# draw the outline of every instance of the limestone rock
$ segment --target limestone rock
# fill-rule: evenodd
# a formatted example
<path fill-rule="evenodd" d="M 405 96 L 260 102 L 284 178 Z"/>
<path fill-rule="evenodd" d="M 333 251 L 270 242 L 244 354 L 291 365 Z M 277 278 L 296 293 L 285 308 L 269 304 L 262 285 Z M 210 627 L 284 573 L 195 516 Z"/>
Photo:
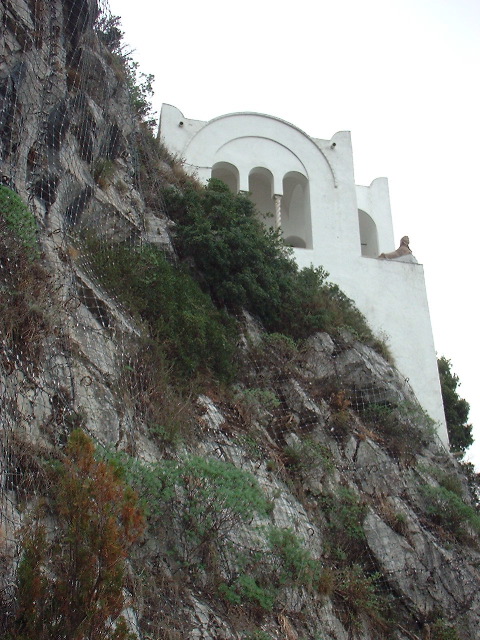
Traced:
<path fill-rule="evenodd" d="M 480 639 L 480 556 L 477 532 L 464 542 L 446 534 L 430 517 L 421 488 L 426 483 L 438 488 L 441 474 L 458 479 L 465 504 L 474 505 L 457 462 L 422 434 L 412 455 L 402 456 L 381 423 L 366 424 L 365 409 L 380 407 L 399 414 L 417 404 L 407 383 L 380 355 L 345 332 L 334 338 L 319 332 L 291 359 L 271 348 L 253 365 L 248 355 L 268 343 L 259 324 L 244 312 L 241 350 L 249 369 L 234 391 L 211 385 L 197 396 L 195 385 L 180 399 L 192 407 L 182 444 L 168 442 L 147 406 L 151 399 L 166 404 L 167 388 L 139 359 L 131 366 L 131 345 L 143 338 L 141 328 L 90 271 L 81 250 L 82 235 L 94 231 L 111 243 L 150 244 L 174 256 L 170 235 L 172 227 L 161 201 L 143 195 L 140 157 L 136 145 L 142 130 L 132 113 L 124 77 L 92 26 L 104 5 L 94 0 L 4 1 L 0 7 L 0 155 L 2 182 L 17 191 L 35 214 L 41 240 L 42 264 L 51 276 L 48 300 L 29 300 L 48 320 L 37 360 L 16 348 L 11 335 L 0 336 L 0 595 L 4 607 L 14 607 L 19 531 L 35 500 L 27 491 L 37 462 L 50 450 L 61 451 L 72 429 L 81 426 L 100 446 L 121 451 L 149 470 L 157 513 L 131 557 L 126 616 L 136 637 L 167 637 L 172 639 L 231 640 L 264 635 L 276 640 L 371 640 L 389 635 L 394 640 L 427 640 L 430 626 L 438 617 L 457 631 L 460 640 Z M 264 509 L 225 528 L 232 488 L 222 494 L 220 485 L 210 484 L 210 493 L 220 490 L 217 503 L 209 494 L 195 504 L 195 514 L 184 509 L 189 497 L 202 489 L 202 477 L 187 476 L 164 495 L 153 472 L 166 463 L 197 456 L 218 460 L 254 477 L 265 500 Z M 388 630 L 368 608 L 368 578 L 381 573 L 379 587 L 397 618 Z M 207 540 L 192 533 L 192 520 L 220 517 Z M 411 434 L 421 433 L 420 414 L 410 411 L 400 424 Z M 273 529 L 288 533 L 283 549 L 272 549 L 267 533 Z M 349 591 L 341 581 L 354 564 L 364 571 Z M 174 172 L 159 162 L 157 182 L 174 182 Z M 261 600 L 268 588 L 276 595 L 272 610 Z M 4 294 L 8 271 L 2 261 L 0 294 Z M 230 598 L 221 595 L 220 584 L 238 588 Z M 252 390 L 258 393 L 250 406 L 240 398 Z M 314 577 L 301 574 L 310 567 Z M 170 508 L 174 501 L 182 515 Z M 141 352 L 148 361 L 148 346 Z"/>

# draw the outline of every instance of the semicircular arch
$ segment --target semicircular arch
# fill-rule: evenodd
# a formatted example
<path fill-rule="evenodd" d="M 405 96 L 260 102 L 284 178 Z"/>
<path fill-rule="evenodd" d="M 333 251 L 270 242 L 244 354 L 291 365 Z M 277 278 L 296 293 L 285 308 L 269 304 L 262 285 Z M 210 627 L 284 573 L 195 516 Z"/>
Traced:
<path fill-rule="evenodd" d="M 232 163 L 220 161 L 214 164 L 212 167 L 211 177 L 218 179 L 224 182 L 235 195 L 239 191 L 239 169 Z"/>
<path fill-rule="evenodd" d="M 335 172 L 324 151 L 305 133 L 293 125 L 275 117 L 254 113 L 238 113 L 221 116 L 210 121 L 195 134 L 185 148 L 185 155 L 189 157 L 189 163 L 198 166 L 210 166 L 214 163 L 213 159 L 224 145 L 230 141 L 237 138 L 251 137 L 259 139 L 264 138 L 283 146 L 294 154 L 304 166 L 307 177 L 310 173 L 318 171 L 318 167 L 323 165 L 330 176 L 334 186 L 338 186 Z"/>
<path fill-rule="evenodd" d="M 305 176 L 298 172 L 294 171 L 290 171 L 285 174 L 283 178 L 283 193 L 281 211 L 281 223 L 283 234 L 285 238 L 295 239 L 296 244 L 290 245 L 292 246 L 307 248 L 312 248 L 312 237 L 311 214 L 309 182 Z"/>

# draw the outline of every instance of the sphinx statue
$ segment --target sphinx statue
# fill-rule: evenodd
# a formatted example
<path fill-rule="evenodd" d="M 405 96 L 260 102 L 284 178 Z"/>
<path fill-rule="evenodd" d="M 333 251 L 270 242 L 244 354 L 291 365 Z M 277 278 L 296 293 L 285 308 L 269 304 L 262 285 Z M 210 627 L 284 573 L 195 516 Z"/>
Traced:
<path fill-rule="evenodd" d="M 385 259 L 390 260 L 400 258 L 404 256 L 411 255 L 412 252 L 409 246 L 409 237 L 404 235 L 401 239 L 399 248 L 392 252 L 387 253 L 383 253 L 379 255 L 379 259 Z"/>

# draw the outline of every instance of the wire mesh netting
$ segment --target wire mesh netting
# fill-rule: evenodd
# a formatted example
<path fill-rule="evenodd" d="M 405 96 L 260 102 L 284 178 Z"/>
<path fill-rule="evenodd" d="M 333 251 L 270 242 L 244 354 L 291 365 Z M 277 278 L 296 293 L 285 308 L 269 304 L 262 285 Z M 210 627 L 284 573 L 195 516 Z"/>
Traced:
<path fill-rule="evenodd" d="M 14 616 L 18 592 L 17 569 L 22 555 L 21 534 L 53 479 L 47 463 L 64 449 L 71 433 L 80 426 L 101 446 L 152 463 L 165 457 L 178 461 L 171 475 L 177 479 L 176 491 L 163 500 L 171 521 L 162 524 L 162 534 L 178 536 L 179 553 L 189 576 L 205 545 L 193 541 L 180 515 L 188 498 L 197 509 L 205 485 L 211 493 L 210 509 L 224 518 L 209 524 L 219 539 L 217 564 L 209 569 L 222 575 L 223 597 L 236 605 L 239 593 L 267 612 L 273 607 L 269 590 L 255 591 L 251 581 L 238 582 L 240 568 L 258 581 L 267 574 L 280 584 L 299 581 L 306 590 L 317 579 L 312 562 L 323 555 L 350 589 L 360 578 L 346 568 L 362 564 L 367 572 L 363 585 L 368 593 L 379 562 L 357 528 L 366 514 L 365 496 L 375 502 L 377 511 L 400 531 L 404 523 L 387 499 L 393 477 L 397 497 L 408 492 L 409 475 L 387 473 L 384 484 L 379 480 L 390 463 L 407 470 L 420 450 L 433 440 L 431 427 L 408 386 L 382 358 L 347 335 L 311 339 L 300 351 L 282 336 L 261 338 L 253 325 L 240 340 L 244 362 L 233 389 L 226 394 L 212 384 L 210 398 L 199 393 L 198 381 L 191 375 L 188 385 L 178 385 L 179 371 L 202 370 L 189 351 L 180 349 L 173 334 L 183 332 L 186 345 L 198 323 L 166 327 L 157 321 L 164 299 L 147 314 L 142 302 L 157 286 L 149 271 L 152 265 L 175 299 L 192 294 L 196 304 L 185 314 L 191 320 L 207 304 L 191 283 L 169 268 L 177 263 L 162 189 L 166 183 L 177 185 L 186 177 L 154 140 L 149 127 L 146 87 L 138 78 L 135 64 L 123 44 L 119 23 L 104 0 L 3 0 L 0 9 L 0 302 L 0 598 L 4 629 Z M 254 474 L 271 500 L 269 510 L 244 522 L 211 478 L 229 482 L 228 468 L 180 471 L 190 437 L 200 454 Z M 170 573 L 168 599 L 164 582 L 144 598 L 143 623 L 134 628 L 138 634 L 164 633 L 167 618 L 175 629 L 175 601 Z M 416 566 L 385 569 L 379 585 L 388 598 L 395 595 L 394 574 L 416 581 Z M 214 327 L 223 341 L 223 320 L 208 309 L 205 358 Z M 437 579 L 437 567 L 423 567 L 422 584 Z M 368 439 L 374 453 L 361 459 L 360 446 Z M 465 592 L 470 595 L 476 584 L 462 576 Z M 338 515 L 343 510 L 356 516 L 350 523 Z M 285 574 L 287 547 L 294 565 Z M 56 526 L 41 512 L 52 537 Z M 325 546 L 325 529 L 338 540 Z M 344 604 L 351 594 L 337 589 L 337 595 Z M 140 272 L 143 289 L 129 279 Z M 354 487 L 353 477 L 364 493 L 362 501 Z M 334 499 L 333 485 L 345 488 Z M 267 537 L 264 529 L 273 521 L 275 526 Z M 293 609 L 306 599 L 305 591 Z"/>

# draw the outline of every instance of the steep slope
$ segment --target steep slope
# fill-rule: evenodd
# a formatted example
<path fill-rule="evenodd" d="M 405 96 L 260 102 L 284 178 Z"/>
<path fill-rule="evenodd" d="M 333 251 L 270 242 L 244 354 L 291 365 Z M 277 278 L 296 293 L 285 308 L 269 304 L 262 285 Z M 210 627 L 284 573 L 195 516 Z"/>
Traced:
<path fill-rule="evenodd" d="M 241 317 L 235 379 L 222 384 L 200 370 L 179 382 L 178 362 L 194 367 L 166 327 L 154 324 L 135 297 L 106 281 L 97 267 L 115 259 L 120 280 L 131 255 L 139 256 L 139 246 L 171 257 L 160 263 L 162 283 L 170 279 L 177 298 L 186 290 L 194 302 L 175 327 L 186 345 L 195 344 L 201 308 L 210 330 L 229 326 L 191 282 L 166 265 L 179 261 L 170 238 L 173 229 L 161 188 L 170 183 L 180 192 L 186 179 L 177 165 L 161 155 L 143 123 L 128 60 L 119 52 L 116 22 L 109 19 L 107 4 L 90 0 L 6 0 L 0 9 L 2 32 L 0 60 L 1 258 L 1 416 L 0 623 L 5 637 L 74 638 L 159 638 L 333 640 L 388 638 L 399 640 L 469 640 L 480 637 L 479 516 L 458 462 L 437 443 L 429 419 L 422 412 L 407 384 L 381 355 L 346 331 L 319 332 L 300 342 L 264 330 L 247 312 Z M 76 520 L 74 496 L 78 489 L 80 511 L 110 534 L 101 553 L 98 533 L 87 536 L 88 520 Z M 75 617 L 57 602 L 62 583 L 85 616 L 72 628 Z M 128 495 L 123 483 L 135 488 L 147 516 L 144 532 Z M 133 263 L 141 272 L 151 290 L 158 285 L 149 261 Z M 106 466 L 87 457 L 92 445 L 78 436 L 78 429 L 89 435 Z M 89 554 L 87 580 L 71 539 Z M 103 557 L 114 558 L 119 574 L 109 575 Z M 74 509 L 60 500 L 69 485 Z M 68 554 L 78 559 L 77 568 L 63 561 Z M 212 343 L 202 354 L 206 361 L 217 346 Z M 80 484 L 64 485 L 64 478 L 78 478 Z M 154 308 L 161 317 L 167 297 Z"/>

